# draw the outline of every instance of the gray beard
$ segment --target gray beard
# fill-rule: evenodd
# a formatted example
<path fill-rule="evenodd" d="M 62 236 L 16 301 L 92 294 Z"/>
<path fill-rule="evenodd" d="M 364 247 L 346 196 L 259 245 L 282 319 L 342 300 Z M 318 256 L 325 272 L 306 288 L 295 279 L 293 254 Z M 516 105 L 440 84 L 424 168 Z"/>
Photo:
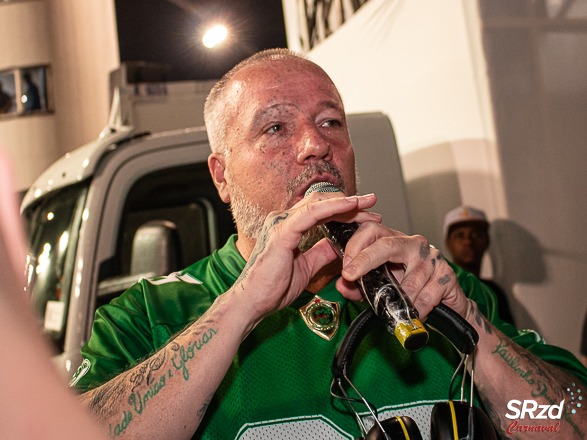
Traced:
<path fill-rule="evenodd" d="M 231 199 L 230 206 L 231 212 L 239 234 L 251 240 L 256 241 L 260 236 L 266 219 L 269 212 L 265 212 L 259 205 L 251 201 L 245 194 L 244 190 L 237 183 L 233 182 L 230 186 Z M 275 210 L 285 210 L 291 207 L 292 202 L 298 188 L 308 182 L 316 175 L 320 173 L 326 173 L 335 176 L 337 181 L 337 186 L 344 192 L 345 188 L 342 176 L 338 170 L 334 166 L 327 162 L 307 165 L 299 176 L 290 183 L 287 188 L 287 197 Z M 307 251 L 317 243 L 323 236 L 318 227 L 313 227 L 300 238 L 299 249 L 303 252 Z"/>

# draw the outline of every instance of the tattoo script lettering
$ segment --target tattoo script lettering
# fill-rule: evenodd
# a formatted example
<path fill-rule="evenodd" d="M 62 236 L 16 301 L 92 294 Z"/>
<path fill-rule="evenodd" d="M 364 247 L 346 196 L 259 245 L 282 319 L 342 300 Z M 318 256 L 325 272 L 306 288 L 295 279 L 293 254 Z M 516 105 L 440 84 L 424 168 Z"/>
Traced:
<path fill-rule="evenodd" d="M 520 366 L 520 362 L 521 358 L 509 352 L 508 348 L 510 346 L 508 342 L 500 338 L 498 345 L 492 353 L 497 355 L 501 357 L 511 369 L 512 369 L 522 378 L 530 385 L 534 386 L 536 385 L 539 389 L 543 388 L 544 384 L 540 383 L 537 384 L 535 379 L 532 376 L 534 372 L 530 369 L 525 369 Z M 533 396 L 542 395 L 542 392 L 535 395 L 533 391 Z"/>
<path fill-rule="evenodd" d="M 129 376 L 129 380 L 132 385 L 131 392 L 127 402 L 130 408 L 123 412 L 121 421 L 115 425 L 109 425 L 109 432 L 111 437 L 117 437 L 123 434 L 133 420 L 133 416 L 142 414 L 145 410 L 149 401 L 153 400 L 165 387 L 173 377 L 175 371 L 181 371 L 184 380 L 189 380 L 190 376 L 187 364 L 196 357 L 196 352 L 202 350 L 212 339 L 218 333 L 218 329 L 208 328 L 193 341 L 181 345 L 174 341 L 170 343 L 169 348 L 175 353 L 171 358 L 172 367 L 164 371 L 160 370 L 164 367 L 166 357 L 165 350 L 151 360 L 146 362 L 135 372 Z M 202 410 L 204 413 L 209 403 L 209 398 L 205 403 Z M 203 413 L 197 416 L 202 417 Z"/>
<path fill-rule="evenodd" d="M 177 370 L 181 370 L 184 380 L 189 380 L 190 375 L 186 365 L 190 361 L 195 357 L 195 353 L 203 348 L 203 346 L 207 344 L 217 332 L 215 329 L 210 329 L 203 334 L 201 338 L 188 344 L 185 346 L 181 346 L 178 344 L 172 342 L 171 349 L 177 353 L 171 358 L 173 366 Z"/>

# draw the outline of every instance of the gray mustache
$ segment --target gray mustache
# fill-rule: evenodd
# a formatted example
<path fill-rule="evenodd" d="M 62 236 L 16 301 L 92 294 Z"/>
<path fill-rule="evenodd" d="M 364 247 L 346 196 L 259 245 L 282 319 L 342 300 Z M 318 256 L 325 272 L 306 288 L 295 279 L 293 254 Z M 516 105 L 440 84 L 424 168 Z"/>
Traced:
<path fill-rule="evenodd" d="M 335 177 L 336 181 L 336 186 L 344 192 L 345 190 L 344 180 L 341 173 L 335 166 L 328 162 L 323 161 L 306 165 L 300 174 L 292 181 L 288 185 L 287 189 L 290 199 L 294 195 L 299 188 L 308 182 L 317 175 L 322 174 L 329 174 Z"/>

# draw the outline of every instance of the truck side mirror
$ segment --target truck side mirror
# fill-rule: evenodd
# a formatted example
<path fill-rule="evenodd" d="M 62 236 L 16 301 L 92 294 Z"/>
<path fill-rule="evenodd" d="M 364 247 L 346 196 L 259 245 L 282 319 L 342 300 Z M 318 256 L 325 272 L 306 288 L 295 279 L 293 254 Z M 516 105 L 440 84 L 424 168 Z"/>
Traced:
<path fill-rule="evenodd" d="M 166 275 L 171 272 L 178 269 L 181 260 L 180 251 L 180 241 L 176 226 L 173 222 L 166 220 L 152 220 L 140 226 L 135 233 L 133 240 L 131 258 L 130 271 L 130 275 L 152 273 L 152 276 Z"/>
<path fill-rule="evenodd" d="M 133 238 L 130 267 L 130 274 L 117 276 L 101 281 L 98 286 L 98 305 L 106 303 L 123 292 L 142 278 L 149 278 L 168 274 L 178 269 L 181 262 L 181 246 L 176 226 L 173 222 L 166 220 L 152 220 L 145 223 L 138 228 Z"/>

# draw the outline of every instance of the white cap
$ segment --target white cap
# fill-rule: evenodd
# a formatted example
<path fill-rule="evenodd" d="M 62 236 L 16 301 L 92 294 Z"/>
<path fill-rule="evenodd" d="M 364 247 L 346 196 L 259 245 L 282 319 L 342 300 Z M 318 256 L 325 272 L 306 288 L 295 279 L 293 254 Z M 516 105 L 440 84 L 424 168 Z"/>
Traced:
<path fill-rule="evenodd" d="M 444 236 L 446 237 L 451 227 L 457 224 L 464 223 L 482 223 L 485 228 L 489 226 L 485 213 L 481 210 L 468 206 L 461 206 L 452 210 L 447 213 L 444 220 L 443 231 Z"/>

